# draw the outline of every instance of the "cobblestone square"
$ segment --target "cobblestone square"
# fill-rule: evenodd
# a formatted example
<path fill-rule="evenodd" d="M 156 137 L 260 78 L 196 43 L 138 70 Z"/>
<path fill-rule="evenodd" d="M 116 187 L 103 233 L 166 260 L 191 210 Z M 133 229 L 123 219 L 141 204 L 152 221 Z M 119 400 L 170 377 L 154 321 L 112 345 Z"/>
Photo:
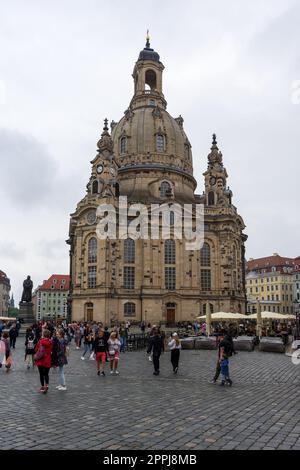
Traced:
<path fill-rule="evenodd" d="M 299 407 L 300 389 L 300 367 L 292 364 L 291 358 L 280 354 L 253 352 L 241 352 L 231 360 L 231 375 L 234 382 L 233 388 L 210 384 L 216 361 L 216 351 L 182 351 L 179 374 L 173 376 L 169 352 L 163 355 L 161 361 L 161 375 L 157 377 L 152 376 L 152 366 L 144 351 L 123 353 L 120 360 L 120 376 L 110 376 L 107 363 L 107 375 L 101 378 L 96 375 L 95 361 L 80 361 L 81 352 L 72 347 L 69 364 L 66 368 L 67 391 L 63 392 L 55 389 L 58 382 L 58 372 L 50 370 L 50 388 L 47 395 L 40 395 L 37 391 L 39 387 L 38 372 L 31 370 L 27 371 L 23 362 L 23 340 L 19 337 L 14 355 L 15 362 L 14 369 L 8 373 L 0 369 L 1 410 L 0 449 L 115 449 L 182 450 L 205 449 L 300 449 L 300 411 Z"/>

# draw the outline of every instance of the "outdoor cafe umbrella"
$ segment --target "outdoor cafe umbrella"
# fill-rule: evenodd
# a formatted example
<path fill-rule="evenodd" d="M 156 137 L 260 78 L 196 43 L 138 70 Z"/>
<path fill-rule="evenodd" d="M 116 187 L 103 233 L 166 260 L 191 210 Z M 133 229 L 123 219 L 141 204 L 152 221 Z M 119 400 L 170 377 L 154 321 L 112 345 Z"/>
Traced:
<path fill-rule="evenodd" d="M 244 320 L 249 318 L 249 316 L 238 313 L 226 312 L 217 312 L 212 314 L 211 315 L 211 321 L 229 321 Z M 206 315 L 201 315 L 203 316 L 196 317 L 201 320 L 205 320 L 206 319 Z"/>
<path fill-rule="evenodd" d="M 261 319 L 264 320 L 283 320 L 288 321 L 295 320 L 297 316 L 293 315 L 287 315 L 273 312 L 265 311 L 261 313 Z M 257 319 L 257 315 L 256 313 L 247 316 L 248 319 L 252 319 L 256 320 Z"/>

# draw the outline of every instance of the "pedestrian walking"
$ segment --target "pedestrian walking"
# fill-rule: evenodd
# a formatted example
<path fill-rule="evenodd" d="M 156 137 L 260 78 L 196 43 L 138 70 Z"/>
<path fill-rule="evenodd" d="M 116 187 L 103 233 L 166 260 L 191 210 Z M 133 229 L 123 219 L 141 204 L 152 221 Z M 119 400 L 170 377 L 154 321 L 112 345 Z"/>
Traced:
<path fill-rule="evenodd" d="M 105 376 L 104 368 L 105 366 L 106 359 L 108 352 L 108 343 L 106 338 L 102 329 L 100 329 L 96 335 L 93 345 L 93 350 L 96 356 L 97 369 L 97 373 L 98 377 L 100 375 Z"/>
<path fill-rule="evenodd" d="M 128 330 L 129 329 L 124 328 L 121 324 L 119 331 L 119 337 L 121 345 L 120 352 L 126 353 L 125 352 L 127 346 Z"/>
<path fill-rule="evenodd" d="M 64 366 L 68 364 L 67 356 L 69 352 L 68 346 L 68 342 L 65 336 L 65 333 L 63 329 L 58 329 L 57 334 L 58 343 L 57 364 L 59 368 L 59 385 L 55 388 L 61 391 L 65 391 L 67 390 L 64 371 Z"/>
<path fill-rule="evenodd" d="M 84 335 L 83 333 L 84 341 L 84 351 L 81 357 L 82 360 L 85 360 L 85 356 L 87 352 L 89 356 L 91 356 L 92 350 L 93 338 L 93 334 L 92 329 L 88 326 L 86 326 L 84 330 Z"/>
<path fill-rule="evenodd" d="M 117 333 L 113 331 L 110 336 L 110 337 L 108 341 L 108 357 L 110 361 L 110 366 L 111 372 L 110 370 L 111 375 L 116 374 L 114 375 L 119 375 L 119 371 L 117 370 L 118 366 L 120 352 L 120 348 L 121 344 L 117 336 Z"/>
<path fill-rule="evenodd" d="M 177 374 L 179 365 L 180 352 L 181 348 L 181 342 L 179 338 L 177 333 L 175 332 L 170 339 L 168 346 L 171 351 L 171 361 L 173 368 L 174 375 L 175 374 Z"/>
<path fill-rule="evenodd" d="M 34 359 L 39 371 L 40 377 L 41 388 L 38 390 L 42 393 L 46 394 L 48 390 L 49 386 L 49 373 L 51 366 L 51 359 L 52 349 L 53 345 L 50 339 L 50 334 L 49 330 L 44 329 L 42 337 L 37 344 L 35 350 L 35 354 Z"/>
<path fill-rule="evenodd" d="M 4 344 L 4 350 L 5 362 L 5 366 L 6 372 L 10 372 L 9 371 L 12 365 L 12 360 L 10 343 L 9 336 L 10 335 L 6 332 L 4 332 L 2 337 L 2 341 Z M 2 362 L 1 365 L 0 367 L 2 367 Z"/>
<path fill-rule="evenodd" d="M 35 364 L 34 361 L 35 341 L 35 336 L 31 328 L 27 328 L 26 332 L 25 341 L 25 359 L 24 359 L 27 366 L 27 370 L 29 370 L 32 365 L 33 368 Z"/>
<path fill-rule="evenodd" d="M 222 375 L 222 380 L 221 385 L 225 385 L 225 383 L 232 385 L 232 381 L 229 376 L 229 359 L 235 351 L 234 351 L 232 338 L 228 335 L 225 335 L 223 339 L 220 342 L 218 348 L 218 356 L 214 378 L 212 379 L 211 383 L 216 383 L 221 373 Z"/>
<path fill-rule="evenodd" d="M 15 349 L 17 336 L 18 336 L 18 331 L 16 325 L 17 324 L 13 324 L 9 331 L 10 344 L 10 348 L 11 348 Z"/>
<path fill-rule="evenodd" d="M 160 357 L 162 352 L 164 352 L 164 340 L 158 329 L 153 330 L 153 336 L 150 338 L 149 345 L 147 352 L 150 355 L 152 351 L 153 354 L 153 362 L 154 370 L 153 375 L 159 375 L 160 371 L 160 362 L 159 364 Z"/>

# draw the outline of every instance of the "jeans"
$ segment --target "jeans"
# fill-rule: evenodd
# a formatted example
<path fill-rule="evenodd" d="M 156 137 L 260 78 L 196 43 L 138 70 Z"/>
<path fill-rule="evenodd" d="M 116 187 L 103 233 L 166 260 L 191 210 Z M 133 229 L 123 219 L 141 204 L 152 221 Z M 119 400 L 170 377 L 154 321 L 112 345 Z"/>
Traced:
<path fill-rule="evenodd" d="M 84 346 L 84 351 L 82 356 L 84 357 L 87 352 L 91 353 L 92 351 L 91 345 L 92 346 L 90 343 L 85 343 Z"/>
<path fill-rule="evenodd" d="M 65 379 L 64 370 L 64 366 L 59 366 L 59 379 L 60 385 L 65 386 Z"/>
<path fill-rule="evenodd" d="M 120 337 L 121 346 L 120 348 L 120 352 L 125 352 L 127 342 L 126 341 L 126 337 Z"/>

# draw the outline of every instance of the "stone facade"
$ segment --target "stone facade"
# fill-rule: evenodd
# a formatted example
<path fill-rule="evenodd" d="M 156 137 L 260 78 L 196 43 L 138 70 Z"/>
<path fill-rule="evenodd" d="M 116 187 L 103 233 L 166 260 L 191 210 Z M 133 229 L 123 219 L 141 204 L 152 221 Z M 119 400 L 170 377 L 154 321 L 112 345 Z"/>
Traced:
<path fill-rule="evenodd" d="M 202 195 L 195 194 L 197 183 L 194 177 L 191 145 L 184 130 L 182 117 L 174 118 L 167 112 L 162 87 L 163 66 L 158 55 L 148 43 L 141 53 L 133 71 L 135 91 L 131 102 L 122 119 L 117 123 L 112 120 L 110 136 L 107 119 L 98 146 L 98 153 L 92 161 L 92 170 L 85 197 L 78 204 L 76 210 L 71 216 L 69 233 L 71 286 L 70 293 L 73 320 L 100 320 L 108 324 L 113 320 L 123 320 L 172 323 L 194 319 L 208 308 L 215 312 L 220 311 L 245 312 L 245 251 L 244 244 L 247 238 L 243 233 L 245 226 L 232 201 L 232 193 L 227 186 L 227 173 L 214 135 L 208 159 L 208 167 L 204 174 L 205 190 Z M 120 216 L 120 210 L 118 206 L 119 196 L 127 197 L 129 204 L 144 203 L 149 210 L 151 204 L 166 204 L 170 209 L 170 235 L 167 240 L 161 238 L 153 239 L 147 226 L 148 238 L 132 240 L 116 237 L 104 240 L 97 237 L 97 223 L 102 220 L 97 211 L 99 204 L 111 204 Z M 181 217 L 173 204 L 204 204 L 205 244 L 201 250 L 186 250 L 185 240 L 176 239 L 175 230 Z M 129 222 L 134 219 L 128 215 Z"/>
<path fill-rule="evenodd" d="M 8 315 L 8 311 L 10 298 L 10 291 L 11 287 L 9 278 L 7 276 L 4 272 L 0 270 L 0 315 L 2 316 L 6 316 Z"/>

